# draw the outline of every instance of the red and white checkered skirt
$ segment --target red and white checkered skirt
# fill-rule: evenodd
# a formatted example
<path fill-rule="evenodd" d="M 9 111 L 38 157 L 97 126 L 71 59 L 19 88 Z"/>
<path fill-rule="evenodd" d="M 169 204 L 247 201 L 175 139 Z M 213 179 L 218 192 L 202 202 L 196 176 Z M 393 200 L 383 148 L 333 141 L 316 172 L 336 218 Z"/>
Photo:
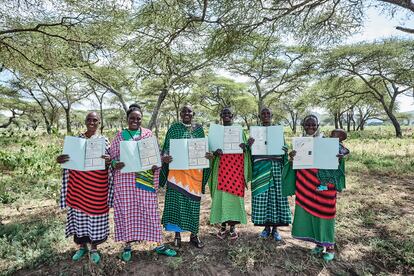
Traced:
<path fill-rule="evenodd" d="M 160 243 L 162 242 L 162 231 L 158 206 L 157 194 L 155 193 L 136 188 L 135 183 L 135 173 L 121 173 L 120 170 L 115 170 L 114 177 L 114 210 L 115 232 L 115 241 L 123 241 L 127 242 L 134 241 L 150 241 Z M 111 157 L 119 160 L 119 144 L 123 137 L 118 133 L 111 145 Z M 154 175 L 154 185 L 157 190 L 158 187 L 159 170 L 157 170 Z M 143 132 L 141 138 L 151 136 L 151 131 L 142 128 Z"/>

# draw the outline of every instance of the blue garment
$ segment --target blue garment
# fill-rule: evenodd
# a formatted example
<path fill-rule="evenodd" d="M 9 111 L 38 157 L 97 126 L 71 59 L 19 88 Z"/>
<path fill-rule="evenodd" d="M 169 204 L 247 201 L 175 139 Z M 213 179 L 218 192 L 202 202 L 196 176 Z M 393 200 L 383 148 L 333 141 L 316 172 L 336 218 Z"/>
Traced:
<path fill-rule="evenodd" d="M 181 228 L 177 225 L 175 224 L 167 223 L 165 226 L 165 230 L 171 232 L 189 232 L 187 231 L 186 231 Z"/>

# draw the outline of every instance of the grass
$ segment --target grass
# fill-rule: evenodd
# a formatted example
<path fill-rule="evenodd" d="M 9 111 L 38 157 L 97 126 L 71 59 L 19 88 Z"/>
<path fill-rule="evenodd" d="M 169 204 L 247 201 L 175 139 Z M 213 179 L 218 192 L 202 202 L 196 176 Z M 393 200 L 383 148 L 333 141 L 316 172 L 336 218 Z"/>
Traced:
<path fill-rule="evenodd" d="M 75 264 L 69 259 L 75 248 L 71 240 L 64 238 L 65 213 L 59 211 L 56 203 L 59 197 L 60 185 L 60 169 L 54 158 L 61 152 L 62 136 L 49 136 L 33 133 L 29 135 L 0 135 L 0 220 L 0 274 L 11 274 L 24 275 L 30 272 L 36 275 L 50 274 L 72 275 L 76 274 L 91 275 L 116 275 L 121 273 L 162 274 L 253 274 L 324 275 L 328 274 L 343 275 L 367 275 L 414 274 L 414 184 L 412 180 L 414 175 L 414 146 L 411 129 L 403 129 L 406 136 L 402 139 L 393 138 L 392 129 L 380 128 L 369 128 L 362 133 L 352 133 L 344 144 L 352 151 L 347 162 L 347 189 L 338 196 L 336 228 L 337 256 L 334 262 L 326 264 L 321 259 L 308 255 L 311 244 L 298 241 L 290 238 L 290 228 L 280 228 L 284 240 L 280 243 L 256 238 L 261 230 L 250 223 L 239 227 L 241 239 L 235 243 L 218 241 L 214 235 L 218 229 L 208 224 L 210 201 L 209 194 L 202 199 L 201 236 L 207 247 L 200 251 L 185 243 L 187 236 L 183 236 L 183 248 L 178 251 L 179 256 L 174 259 L 156 255 L 152 250 L 153 244 L 134 245 L 133 261 L 128 264 L 122 263 L 118 257 L 123 245 L 113 242 L 113 228 L 109 240 L 99 248 L 103 256 L 100 266 L 91 265 L 86 259 Z M 246 192 L 246 212 L 250 214 L 250 191 Z M 163 191 L 159 196 L 161 211 L 163 207 Z M 172 241 L 172 234 L 166 234 L 165 240 Z"/>
<path fill-rule="evenodd" d="M 2 225 L 0 229 L 0 257 L 1 255 L 0 267 L 1 271 L 11 274 L 22 268 L 32 268 L 41 265 L 50 265 L 63 258 L 59 253 L 63 252 L 63 249 L 67 247 L 68 242 L 62 234 L 64 227 L 64 220 L 53 216 L 40 219 L 20 222 L 19 221 Z"/>

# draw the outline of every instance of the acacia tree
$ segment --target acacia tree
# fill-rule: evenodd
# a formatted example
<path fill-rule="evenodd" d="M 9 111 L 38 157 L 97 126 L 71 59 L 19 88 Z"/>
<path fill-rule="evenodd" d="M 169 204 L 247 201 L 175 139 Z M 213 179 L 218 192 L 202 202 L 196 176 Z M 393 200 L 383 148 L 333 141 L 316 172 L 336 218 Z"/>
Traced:
<path fill-rule="evenodd" d="M 35 112 L 40 112 L 48 134 L 52 134 L 52 128 L 55 123 L 57 123 L 59 114 L 59 104 L 47 93 L 43 87 L 44 80 L 41 78 L 33 76 L 29 76 L 25 74 L 19 74 L 15 72 L 12 72 L 14 78 L 9 81 L 9 86 L 17 90 L 21 97 L 27 100 L 35 103 L 38 107 Z"/>
<path fill-rule="evenodd" d="M 45 93 L 47 94 L 57 102 L 65 112 L 66 126 L 66 130 L 68 134 L 72 133 L 71 126 L 71 111 L 74 104 L 84 99 L 89 96 L 92 92 L 87 89 L 87 83 L 82 81 L 75 75 L 74 75 L 67 72 L 63 75 L 58 74 L 60 73 L 51 74 L 44 76 L 45 82 L 40 85 Z"/>
<path fill-rule="evenodd" d="M 0 86 L 0 110 L 5 111 L 9 113 L 5 122 L 0 123 L 0 128 L 6 128 L 13 123 L 15 123 L 18 118 L 25 114 L 25 111 L 28 104 L 23 101 L 20 97 L 19 93 L 15 90 L 4 86 Z"/>
<path fill-rule="evenodd" d="M 351 95 L 369 95 L 380 103 L 384 111 L 394 127 L 396 136 L 402 137 L 401 127 L 395 114 L 396 101 L 399 96 L 405 94 L 413 95 L 414 83 L 414 76 L 412 72 L 414 68 L 414 43 L 410 41 L 386 40 L 378 42 L 358 44 L 338 47 L 326 53 L 323 57 L 323 61 L 324 73 L 332 75 L 338 75 L 345 79 L 357 78 L 363 82 L 367 89 L 363 91 L 344 91 L 341 97 L 348 97 Z"/>
<path fill-rule="evenodd" d="M 249 90 L 256 99 L 258 113 L 262 109 L 265 104 L 266 99 L 275 94 L 288 93 L 293 91 L 304 83 L 310 72 L 311 64 L 302 62 L 306 53 L 310 50 L 303 47 L 288 47 L 281 45 L 278 39 L 271 37 L 265 37 L 258 35 L 252 35 L 251 38 L 241 49 L 230 55 L 228 69 L 232 72 L 250 79 L 253 87 Z"/>
<path fill-rule="evenodd" d="M 197 103 L 207 110 L 214 116 L 218 115 L 222 108 L 227 107 L 234 107 L 238 98 L 247 96 L 247 86 L 242 83 L 238 83 L 231 79 L 224 77 L 218 76 L 214 74 L 210 73 L 205 73 L 199 77 L 195 84 L 193 88 L 194 92 L 192 96 L 192 101 Z M 238 113 L 238 110 L 234 110 L 234 112 Z"/>
<path fill-rule="evenodd" d="M 57 0 L 52 2 L 47 0 L 27 0 L 21 1 L 5 0 L 0 7 L 0 58 L 4 67 L 10 69 L 41 71 L 50 71 L 60 68 L 69 67 L 73 68 L 87 65 L 92 60 L 96 62 L 99 58 L 98 55 L 103 35 L 99 35 L 96 31 L 102 21 L 108 17 L 108 12 L 118 5 L 104 0 L 98 5 L 88 0 L 84 1 L 74 0 L 75 1 Z"/>

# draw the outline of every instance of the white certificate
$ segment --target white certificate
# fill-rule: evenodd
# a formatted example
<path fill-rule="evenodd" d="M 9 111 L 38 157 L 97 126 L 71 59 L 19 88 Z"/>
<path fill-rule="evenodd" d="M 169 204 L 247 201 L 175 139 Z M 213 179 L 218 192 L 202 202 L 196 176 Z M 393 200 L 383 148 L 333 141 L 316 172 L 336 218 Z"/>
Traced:
<path fill-rule="evenodd" d="M 140 158 L 142 169 L 142 170 L 146 170 L 150 169 L 155 165 L 159 166 L 161 165 L 159 161 L 160 159 L 160 155 L 158 147 L 158 144 L 155 138 L 156 137 L 148 137 L 150 138 L 143 139 L 138 141 L 138 145 Z"/>
<path fill-rule="evenodd" d="M 169 166 L 170 169 L 181 170 L 194 169 L 209 168 L 209 161 L 205 157 L 206 152 L 208 152 L 208 142 L 207 138 L 195 138 L 191 139 L 170 139 L 170 154 L 173 159 Z"/>
<path fill-rule="evenodd" d="M 105 154 L 105 150 L 106 144 L 104 138 L 100 138 L 86 139 L 78 137 L 66 136 L 64 142 L 63 154 L 69 155 L 69 161 L 62 164 L 62 168 L 76 170 L 80 171 L 103 170 L 105 169 L 105 160 L 101 156 Z"/>
<path fill-rule="evenodd" d="M 236 125 L 232 126 L 224 126 L 216 124 L 211 124 L 209 130 L 208 137 L 209 147 L 210 145 L 210 150 L 214 151 L 220 148 L 225 154 L 238 153 L 243 153 L 243 151 L 239 146 L 243 141 L 243 130 L 240 126 Z"/>
<path fill-rule="evenodd" d="M 297 151 L 295 157 L 294 155 L 293 167 L 296 168 L 300 166 L 309 166 L 313 164 L 314 156 L 314 141 L 313 143 L 314 138 L 312 137 L 298 137 L 292 139 L 293 146 L 293 150 Z"/>
<path fill-rule="evenodd" d="M 252 155 L 281 155 L 285 154 L 283 149 L 284 143 L 284 135 L 282 126 L 271 126 L 267 127 L 261 126 L 250 126 L 250 136 L 255 139 L 255 140 L 252 146 Z"/>
<path fill-rule="evenodd" d="M 293 169 L 308 169 L 312 168 L 319 169 L 332 169 L 330 170 L 338 169 L 338 159 L 336 156 L 339 151 L 339 138 L 324 138 L 302 137 L 292 138 L 293 148 L 296 152 L 293 163 Z"/>
<path fill-rule="evenodd" d="M 156 138 L 152 136 L 148 138 L 142 139 L 138 141 L 121 141 L 120 146 L 120 161 L 126 165 L 120 171 L 124 173 L 131 172 L 138 172 L 148 170 L 152 168 L 155 165 L 159 167 L 161 166 L 161 162 L 159 149 L 158 144 Z"/>
<path fill-rule="evenodd" d="M 209 167 L 209 162 L 205 155 L 208 151 L 208 140 L 205 138 L 197 138 L 193 139 L 188 139 L 188 157 L 190 170 L 192 168 L 205 168 Z"/>

